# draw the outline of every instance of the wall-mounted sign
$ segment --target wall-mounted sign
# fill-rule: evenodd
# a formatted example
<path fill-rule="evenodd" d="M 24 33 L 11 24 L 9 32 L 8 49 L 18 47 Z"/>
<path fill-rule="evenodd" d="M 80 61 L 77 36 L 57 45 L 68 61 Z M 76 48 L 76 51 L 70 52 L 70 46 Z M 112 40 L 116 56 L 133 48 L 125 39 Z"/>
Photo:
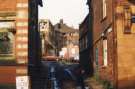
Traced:
<path fill-rule="evenodd" d="M 29 80 L 28 76 L 17 76 L 16 79 L 16 89 L 29 89 Z"/>

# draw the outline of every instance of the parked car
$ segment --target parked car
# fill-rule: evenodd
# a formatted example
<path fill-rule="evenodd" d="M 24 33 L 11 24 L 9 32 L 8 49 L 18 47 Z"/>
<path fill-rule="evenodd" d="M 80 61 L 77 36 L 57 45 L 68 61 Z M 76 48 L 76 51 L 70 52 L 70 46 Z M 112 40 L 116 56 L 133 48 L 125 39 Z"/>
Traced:
<path fill-rule="evenodd" d="M 43 60 L 46 61 L 58 61 L 59 59 L 59 57 L 55 56 L 47 56 L 43 57 Z"/>

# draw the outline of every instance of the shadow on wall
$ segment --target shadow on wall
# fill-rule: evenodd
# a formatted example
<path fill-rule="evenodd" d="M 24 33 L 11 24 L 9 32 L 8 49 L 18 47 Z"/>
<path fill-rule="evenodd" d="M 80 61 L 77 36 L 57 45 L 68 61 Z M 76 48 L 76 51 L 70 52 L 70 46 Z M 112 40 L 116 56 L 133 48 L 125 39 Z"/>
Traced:
<path fill-rule="evenodd" d="M 118 83 L 118 89 L 135 89 L 135 76 L 134 76 L 132 77 L 131 77 L 119 80 Z"/>
<path fill-rule="evenodd" d="M 130 3 L 135 4 L 135 0 L 128 0 Z"/>
<path fill-rule="evenodd" d="M 83 52 L 80 56 L 80 63 L 83 68 L 85 71 L 85 75 L 89 77 L 92 77 L 94 72 L 93 62 L 90 58 L 89 51 L 88 52 L 87 50 Z"/>

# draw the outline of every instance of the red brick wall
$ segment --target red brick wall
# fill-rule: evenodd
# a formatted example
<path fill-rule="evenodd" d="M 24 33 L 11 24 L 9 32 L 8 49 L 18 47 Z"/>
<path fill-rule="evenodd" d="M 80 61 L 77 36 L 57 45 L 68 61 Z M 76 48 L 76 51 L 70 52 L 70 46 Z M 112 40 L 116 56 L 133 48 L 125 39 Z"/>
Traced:
<path fill-rule="evenodd" d="M 93 8 L 92 6 L 93 10 L 93 35 L 94 43 L 100 36 L 101 31 L 102 32 L 101 26 L 101 22 L 99 22 L 103 19 L 101 19 L 102 13 L 101 12 L 102 8 L 101 10 L 102 7 L 101 0 L 92 0 L 92 4 Z"/>
<path fill-rule="evenodd" d="M 112 18 L 113 20 L 112 15 L 112 1 L 114 0 L 106 0 L 107 2 L 107 14 L 106 18 L 103 18 L 102 12 L 103 14 L 102 10 L 103 11 L 102 7 L 103 9 L 102 4 L 102 0 L 94 0 L 92 1 L 93 11 L 93 17 L 94 21 L 93 26 L 94 31 L 93 29 L 94 42 L 98 39 L 99 39 L 103 31 L 108 28 L 108 27 L 112 22 Z"/>
<path fill-rule="evenodd" d="M 0 11 L 15 11 L 16 9 L 16 0 L 11 0 L 13 1 L 9 0 L 0 0 Z"/>
<path fill-rule="evenodd" d="M 113 31 L 109 32 L 104 32 L 105 30 L 107 31 L 107 29 L 112 27 L 112 18 L 113 20 L 112 16 L 113 18 L 112 13 L 112 1 L 114 0 L 106 0 L 107 2 L 107 15 L 104 19 L 103 17 L 102 6 L 102 0 L 94 0 L 92 1 L 94 16 L 93 30 L 94 48 L 94 52 L 97 47 L 99 51 L 98 53 L 99 53 L 98 59 L 99 58 L 98 60 L 99 64 L 98 70 L 99 72 L 99 77 L 104 80 L 110 80 L 108 81 L 113 82 L 114 75 L 113 70 L 114 70 L 113 67 L 113 59 L 114 61 L 113 52 Z M 104 33 L 107 38 L 107 44 L 108 48 L 107 46 L 108 50 L 107 48 L 108 56 L 107 54 L 108 65 L 106 66 L 103 65 L 103 39 L 101 35 L 103 34 L 101 33 Z M 95 51 L 94 53 L 94 58 L 95 56 Z"/>
<path fill-rule="evenodd" d="M 0 13 L 1 13 L 6 16 L 8 12 L 10 15 L 10 12 L 15 12 L 16 14 L 14 19 L 16 22 L 16 32 L 15 36 L 16 41 L 15 42 L 16 50 L 15 55 L 16 53 L 16 59 L 18 64 L 21 63 L 21 64 L 23 63 L 27 63 L 28 61 L 28 45 L 27 47 L 28 43 L 28 16 L 24 14 L 25 11 L 27 15 L 28 13 L 28 0 L 0 0 Z M 21 70 L 17 67 L 18 68 L 17 70 L 15 66 L 0 66 L 0 83 L 15 83 L 16 75 L 17 71 Z M 27 72 L 27 65 L 25 65 L 26 68 L 24 68 L 26 71 L 23 72 L 25 73 L 21 73 L 26 75 Z M 2 19 L 4 19 L 3 17 Z"/>
<path fill-rule="evenodd" d="M 11 83 L 15 83 L 16 79 L 15 81 L 16 75 L 16 67 L 14 66 L 10 67 L 12 66 L 0 66 L 0 84 L 7 83 L 5 84 Z"/>

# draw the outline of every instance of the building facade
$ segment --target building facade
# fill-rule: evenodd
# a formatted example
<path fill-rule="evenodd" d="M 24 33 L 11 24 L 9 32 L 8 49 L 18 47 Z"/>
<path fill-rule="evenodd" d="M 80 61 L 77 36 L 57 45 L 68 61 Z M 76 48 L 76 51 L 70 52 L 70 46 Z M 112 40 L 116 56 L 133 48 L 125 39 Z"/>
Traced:
<path fill-rule="evenodd" d="M 79 54 L 79 45 L 78 47 L 79 43 L 78 41 L 79 37 L 79 33 L 77 29 L 75 29 L 72 27 L 67 26 L 65 23 L 64 24 L 62 18 L 59 23 L 57 23 L 54 27 L 55 34 L 56 40 L 55 38 L 56 52 L 57 56 L 60 56 L 65 58 L 66 59 L 67 59 L 75 58 L 75 54 L 77 59 L 79 57 L 77 57 Z M 68 48 L 73 48 L 73 52 L 70 52 L 72 51 Z"/>
<path fill-rule="evenodd" d="M 92 36 L 90 32 L 91 29 L 92 31 L 91 26 L 93 24 L 90 23 L 91 17 L 90 13 L 89 13 L 82 22 L 79 27 L 79 44 L 80 52 L 79 50 L 80 58 L 80 63 L 84 69 L 87 75 L 88 75 L 92 76 L 93 74 L 93 65 L 92 60 L 93 62 L 92 56 L 92 52 L 91 54 L 92 50 L 91 51 L 92 47 L 91 44 L 92 40 Z"/>
<path fill-rule="evenodd" d="M 76 61 L 74 60 L 79 61 L 79 34 L 78 30 L 73 31 L 75 32 L 66 33 L 64 36 L 65 40 L 63 41 L 65 42 L 63 47 L 62 47 L 60 52 L 64 54 L 63 55 L 59 55 L 62 56 L 66 59 L 69 59 L 71 61 Z M 61 50 L 64 48 L 66 50 Z"/>
<path fill-rule="evenodd" d="M 133 46 L 135 37 L 134 34 L 134 18 L 135 6 L 135 2 L 132 0 L 87 0 L 92 3 L 90 4 L 89 2 L 89 6 L 92 7 L 93 17 L 93 30 L 90 32 L 93 33 L 93 43 L 92 41 L 93 47 L 94 67 L 95 73 L 97 77 L 98 78 L 105 81 L 110 82 L 110 83 L 114 88 L 115 89 L 131 89 L 135 88 L 134 83 L 135 82 L 134 79 L 135 74 L 134 69 L 134 59 L 135 56 L 134 55 L 135 49 L 134 51 L 135 46 L 134 45 Z"/>
<path fill-rule="evenodd" d="M 0 0 L 0 84 L 5 84 L 10 84 L 14 86 L 18 84 L 18 79 L 24 78 L 29 82 L 28 65 L 29 63 L 33 63 L 34 64 L 36 62 L 31 62 L 36 60 L 40 56 L 36 53 L 35 55 L 33 51 L 39 52 L 40 51 L 39 44 L 36 44 L 34 47 L 33 44 L 34 42 L 37 43 L 35 37 L 36 38 L 38 39 L 38 31 L 36 28 L 37 28 L 38 23 L 38 19 L 35 19 L 36 16 L 39 16 L 36 14 L 31 14 L 33 13 L 32 8 L 36 8 L 35 11 L 37 11 L 38 4 L 42 5 L 40 1 L 32 0 L 11 0 L 13 1 L 7 0 Z M 27 88 L 29 87 L 28 83 L 26 86 Z M 31 20 L 34 16 L 34 21 Z M 33 36 L 32 34 L 37 34 Z M 32 27 L 34 27 L 34 29 L 33 29 Z M 32 38 L 32 39 L 30 38 L 31 36 Z M 37 30 L 37 32 L 35 31 L 36 30 Z M 34 23 L 32 22 L 36 22 Z M 32 31 L 34 30 L 34 32 Z M 35 38 L 33 38 L 34 36 Z M 33 55 L 33 59 L 32 57 Z M 34 5 L 36 6 L 33 6 Z M 33 39 L 35 40 L 32 40 Z M 8 87 L 7 85 L 5 87 L 7 86 Z"/>
<path fill-rule="evenodd" d="M 55 56 L 55 46 L 54 41 L 55 43 L 55 37 L 54 28 L 50 21 L 48 20 L 43 20 L 43 19 L 39 21 L 39 28 L 41 37 L 42 45 L 42 56 Z"/>
<path fill-rule="evenodd" d="M 28 2 L 29 1 L 25 0 L 23 2 L 19 0 L 14 0 L 13 3 L 12 1 L 10 6 L 9 3 L 10 5 L 10 0 L 5 0 L 4 2 L 1 0 L 0 7 L 0 24 L 1 32 L 0 30 L 1 38 L 1 46 L 0 51 L 2 64 L 1 62 L 2 67 L 1 65 L 0 67 L 1 67 L 3 71 L 2 70 L 0 74 L 2 74 L 0 81 L 1 79 L 2 81 L 0 82 L 7 83 L 5 82 L 15 83 L 16 73 L 18 73 L 20 69 L 26 71 L 26 69 L 21 67 L 16 69 L 16 63 L 19 64 L 26 64 L 28 60 L 28 43 L 27 45 L 28 39 L 28 29 L 27 31 L 28 25 Z M 12 75 L 7 75 L 5 74 L 9 74 L 5 72 L 9 72 L 10 70 L 11 74 Z M 11 65 L 11 67 L 7 66 L 10 65 Z"/>

